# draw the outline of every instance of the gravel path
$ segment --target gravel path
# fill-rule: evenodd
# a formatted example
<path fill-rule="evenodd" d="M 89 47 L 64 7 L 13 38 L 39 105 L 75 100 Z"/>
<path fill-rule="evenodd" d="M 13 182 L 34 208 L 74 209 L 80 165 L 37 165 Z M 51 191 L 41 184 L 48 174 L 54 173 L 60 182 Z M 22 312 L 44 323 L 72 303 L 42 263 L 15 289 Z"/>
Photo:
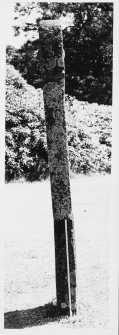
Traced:
<path fill-rule="evenodd" d="M 55 298 L 56 294 L 55 287 L 55 268 L 53 226 L 50 186 L 49 180 L 43 182 L 29 183 L 11 183 L 5 185 L 6 195 L 5 232 L 5 328 L 16 328 L 35 327 L 39 325 L 48 325 L 60 327 L 79 327 L 106 328 L 108 324 L 109 284 L 109 236 L 110 214 L 110 175 L 101 176 L 82 176 L 71 178 L 72 201 L 75 224 L 77 260 L 78 294 L 78 316 L 69 322 L 69 318 L 65 318 L 58 320 L 56 314 Z"/>

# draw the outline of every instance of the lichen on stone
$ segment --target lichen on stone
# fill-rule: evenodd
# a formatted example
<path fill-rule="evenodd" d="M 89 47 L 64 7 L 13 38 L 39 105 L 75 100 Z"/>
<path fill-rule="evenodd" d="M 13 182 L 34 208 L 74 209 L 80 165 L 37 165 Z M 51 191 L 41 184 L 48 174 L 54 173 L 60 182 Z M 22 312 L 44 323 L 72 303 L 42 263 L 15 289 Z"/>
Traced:
<path fill-rule="evenodd" d="M 69 257 L 70 276 L 72 312 L 76 312 L 76 276 L 75 251 L 74 228 L 74 224 L 72 212 L 69 171 L 68 151 L 65 114 L 65 68 L 64 61 L 63 40 L 61 28 L 57 21 L 47 22 L 40 22 L 40 46 L 41 50 L 40 54 L 45 61 L 44 72 L 44 85 L 43 90 L 47 138 L 48 154 L 48 158 L 50 175 L 51 185 L 52 203 L 54 222 L 55 251 L 56 261 L 56 275 L 57 297 L 58 311 L 65 310 L 69 312 L 69 299 L 67 269 L 67 254 L 66 241 L 65 220 L 67 220 L 68 239 Z"/>

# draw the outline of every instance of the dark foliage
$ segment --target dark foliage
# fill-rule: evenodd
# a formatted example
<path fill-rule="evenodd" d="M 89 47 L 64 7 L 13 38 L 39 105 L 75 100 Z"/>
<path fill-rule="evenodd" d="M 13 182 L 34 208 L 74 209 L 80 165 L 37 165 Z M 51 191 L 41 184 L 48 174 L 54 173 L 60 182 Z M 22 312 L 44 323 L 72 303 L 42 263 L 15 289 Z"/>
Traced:
<path fill-rule="evenodd" d="M 31 13 L 36 7 L 38 11 L 42 11 L 42 18 L 57 18 L 62 15 L 65 17 L 67 13 L 74 13 L 74 26 L 64 30 L 64 43 L 65 55 L 66 77 L 66 93 L 77 98 L 78 100 L 91 102 L 96 102 L 99 104 L 112 104 L 112 74 L 113 30 L 113 3 L 37 3 L 36 6 L 34 2 L 26 6 L 21 6 L 18 2 L 15 9 L 16 13 L 23 16 L 27 13 Z M 16 50 L 10 46 L 7 47 L 7 61 L 20 71 L 22 75 L 27 81 L 30 84 L 37 88 L 43 88 L 43 71 L 41 63 L 40 65 L 39 45 L 40 41 L 38 39 L 33 41 L 29 40 L 18 50 Z M 15 28 L 18 32 L 23 29 L 26 34 L 32 30 L 38 30 L 38 25 L 39 19 L 36 20 L 36 25 L 26 23 L 22 28 L 19 28 L 16 23 Z"/>

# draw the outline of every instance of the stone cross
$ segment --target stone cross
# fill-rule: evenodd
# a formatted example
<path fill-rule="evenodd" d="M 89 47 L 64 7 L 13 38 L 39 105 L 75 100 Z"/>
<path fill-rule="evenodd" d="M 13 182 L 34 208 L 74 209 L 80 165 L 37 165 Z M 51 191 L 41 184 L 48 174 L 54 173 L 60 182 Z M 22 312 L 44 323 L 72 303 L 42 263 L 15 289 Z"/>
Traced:
<path fill-rule="evenodd" d="M 57 306 L 59 315 L 72 315 L 76 314 L 77 307 L 76 300 L 76 291 L 77 287 L 76 282 L 76 263 L 75 248 L 74 225 L 72 212 L 69 173 L 68 149 L 65 116 L 65 68 L 64 61 L 63 38 L 62 30 L 61 26 L 57 20 L 41 20 L 39 27 L 39 50 L 40 64 L 42 64 L 44 75 L 44 84 L 43 91 L 46 126 L 48 153 L 48 158 L 51 186 L 52 203 L 54 222 L 55 257 L 56 273 L 56 284 Z"/>

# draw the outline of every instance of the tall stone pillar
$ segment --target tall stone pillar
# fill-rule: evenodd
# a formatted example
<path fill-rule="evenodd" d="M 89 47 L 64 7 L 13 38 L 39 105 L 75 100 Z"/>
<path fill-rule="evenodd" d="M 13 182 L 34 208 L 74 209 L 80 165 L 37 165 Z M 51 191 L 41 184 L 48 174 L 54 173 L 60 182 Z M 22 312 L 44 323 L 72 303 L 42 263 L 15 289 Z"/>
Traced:
<path fill-rule="evenodd" d="M 57 20 L 40 21 L 39 34 L 39 51 L 40 63 L 42 63 L 44 74 L 44 85 L 43 90 L 47 137 L 48 157 L 51 185 L 52 203 L 54 222 L 55 255 L 56 275 L 56 283 L 57 305 L 59 315 L 71 315 L 76 314 L 76 270 L 75 249 L 74 226 L 72 211 L 69 175 L 68 153 L 67 140 L 65 117 L 65 67 L 64 62 L 63 39 L 61 27 Z M 47 203 L 46 205 L 46 211 L 47 209 Z"/>

